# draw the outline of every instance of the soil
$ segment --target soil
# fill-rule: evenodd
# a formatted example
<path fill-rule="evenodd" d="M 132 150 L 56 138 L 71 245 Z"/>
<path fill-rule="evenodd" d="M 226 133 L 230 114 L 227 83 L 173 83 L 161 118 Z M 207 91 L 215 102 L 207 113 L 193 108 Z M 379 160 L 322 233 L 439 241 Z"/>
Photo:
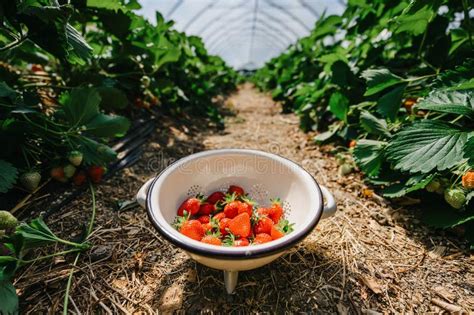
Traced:
<path fill-rule="evenodd" d="M 418 211 L 394 204 L 378 196 L 364 184 L 358 172 L 340 176 L 333 146 L 316 146 L 312 140 L 312 134 L 302 133 L 295 114 L 281 114 L 281 107 L 267 95 L 258 92 L 250 84 L 239 86 L 239 90 L 225 100 L 225 106 L 233 115 L 226 115 L 225 130 L 205 127 L 201 121 L 161 117 L 156 132 L 146 145 L 143 156 L 138 163 L 96 187 L 97 215 L 94 231 L 90 239 L 94 247 L 81 255 L 74 273 L 69 302 L 69 313 L 74 314 L 146 314 L 176 312 L 230 313 L 295 312 L 354 314 L 468 312 L 474 312 L 474 257 L 464 242 L 453 235 L 431 229 L 420 223 Z M 315 230 L 301 243 L 275 262 L 255 270 L 241 273 L 235 295 L 225 294 L 222 272 L 197 264 L 184 253 L 159 236 L 150 223 L 144 210 L 137 206 L 126 210 L 117 210 L 117 202 L 132 199 L 140 186 L 172 161 L 192 153 L 208 149 L 231 148 L 252 148 L 280 154 L 302 165 L 322 184 L 330 189 L 338 201 L 338 210 L 334 216 L 320 222 Z M 54 314 L 62 312 L 66 283 L 75 256 L 66 256 L 28 266 L 14 282 L 20 295 L 22 314 Z M 66 238 L 74 238 L 88 222 L 91 211 L 91 194 L 85 194 L 49 218 L 48 224 Z"/>

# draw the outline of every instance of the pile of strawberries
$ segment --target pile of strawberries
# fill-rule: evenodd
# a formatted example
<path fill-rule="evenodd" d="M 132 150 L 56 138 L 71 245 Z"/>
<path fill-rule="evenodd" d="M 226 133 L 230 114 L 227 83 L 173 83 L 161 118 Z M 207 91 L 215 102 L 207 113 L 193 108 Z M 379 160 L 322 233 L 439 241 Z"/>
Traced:
<path fill-rule="evenodd" d="M 292 231 L 292 224 L 283 218 L 283 209 L 279 199 L 272 200 L 270 207 L 258 207 L 254 201 L 249 198 L 242 187 L 231 185 L 225 193 L 218 191 L 212 193 L 206 198 L 201 195 L 186 199 L 179 207 L 174 225 L 179 232 L 195 240 L 218 246 L 234 246 L 238 247 L 266 243 L 280 238 Z"/>

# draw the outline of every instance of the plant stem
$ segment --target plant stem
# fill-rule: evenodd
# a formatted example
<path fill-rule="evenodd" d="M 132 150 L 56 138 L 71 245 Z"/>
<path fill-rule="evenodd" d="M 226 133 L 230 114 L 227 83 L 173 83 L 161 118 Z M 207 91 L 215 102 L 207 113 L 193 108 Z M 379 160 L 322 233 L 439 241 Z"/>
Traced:
<path fill-rule="evenodd" d="M 68 307 L 70 288 L 72 284 L 72 279 L 74 271 L 74 269 L 76 266 L 78 262 L 81 252 L 78 252 L 75 259 L 73 263 L 73 267 L 71 270 L 69 275 L 65 293 L 63 305 L 63 315 L 67 315 L 68 313 Z M 87 240 L 90 235 L 91 235 L 96 215 L 96 206 L 95 191 L 93 186 L 91 182 L 89 180 L 89 186 L 91 191 L 92 205 L 92 213 L 91 217 L 87 231 L 87 234 L 85 238 Z"/>
<path fill-rule="evenodd" d="M 87 232 L 86 241 L 92 232 L 93 227 L 96 215 L 96 207 L 95 192 L 94 187 L 90 181 L 89 182 L 89 186 L 91 191 L 92 205 L 92 213 Z"/>
<path fill-rule="evenodd" d="M 24 36 L 0 48 L 0 52 L 3 52 L 14 48 L 22 44 L 27 38 L 27 36 Z"/>
<path fill-rule="evenodd" d="M 74 261 L 69 275 L 67 284 L 64 298 L 63 315 L 67 315 L 68 313 L 68 305 L 70 288 L 72 283 L 72 279 L 74 271 L 80 256 L 80 251 L 79 254 L 78 252 Z"/>
<path fill-rule="evenodd" d="M 39 260 L 42 260 L 50 258 L 61 255 L 65 255 L 71 253 L 83 250 L 79 248 L 75 248 L 69 250 L 63 251 L 48 255 L 43 256 L 33 259 L 29 260 L 25 260 L 19 259 L 19 262 L 22 264 L 27 264 L 35 262 Z"/>

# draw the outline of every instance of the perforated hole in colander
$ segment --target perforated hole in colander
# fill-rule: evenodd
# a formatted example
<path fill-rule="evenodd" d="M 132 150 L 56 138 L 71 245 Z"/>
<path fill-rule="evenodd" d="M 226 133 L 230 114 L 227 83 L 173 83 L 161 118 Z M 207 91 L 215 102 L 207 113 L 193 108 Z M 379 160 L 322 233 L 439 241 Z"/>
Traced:
<path fill-rule="evenodd" d="M 291 205 L 288 201 L 283 201 L 283 204 L 282 204 L 284 212 L 285 217 L 288 217 L 291 213 L 292 210 Z"/>
<path fill-rule="evenodd" d="M 254 200 L 259 204 L 264 204 L 268 203 L 269 199 L 269 192 L 264 185 L 260 184 L 253 184 L 249 192 L 249 194 L 250 198 Z"/>
<path fill-rule="evenodd" d="M 204 194 L 204 192 L 202 186 L 198 185 L 193 185 L 188 189 L 187 194 L 188 197 L 195 196 L 199 194 Z"/>

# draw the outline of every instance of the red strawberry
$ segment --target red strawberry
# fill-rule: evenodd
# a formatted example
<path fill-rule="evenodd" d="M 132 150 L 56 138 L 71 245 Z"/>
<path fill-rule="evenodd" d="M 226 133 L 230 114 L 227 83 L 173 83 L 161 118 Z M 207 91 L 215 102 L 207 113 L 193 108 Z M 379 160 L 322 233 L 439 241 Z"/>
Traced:
<path fill-rule="evenodd" d="M 269 218 L 264 216 L 265 217 L 260 217 L 254 227 L 254 233 L 257 234 L 263 233 L 270 234 L 274 223 L 272 219 Z"/>
<path fill-rule="evenodd" d="M 40 72 L 44 71 L 43 66 L 40 64 L 34 64 L 31 66 L 31 70 L 34 72 Z"/>
<path fill-rule="evenodd" d="M 234 235 L 242 237 L 248 237 L 250 234 L 251 227 L 250 220 L 250 216 L 245 212 L 238 215 L 234 218 L 229 221 L 228 226 L 229 229 Z"/>
<path fill-rule="evenodd" d="M 197 220 L 203 224 L 209 223 L 210 221 L 210 217 L 207 215 L 203 215 L 197 218 Z"/>
<path fill-rule="evenodd" d="M 293 224 L 289 224 L 289 220 L 280 220 L 278 224 L 272 226 L 270 234 L 273 240 L 278 239 L 289 233 L 293 231 Z"/>
<path fill-rule="evenodd" d="M 236 240 L 235 240 L 233 244 L 233 246 L 238 247 L 248 246 L 249 244 L 249 242 L 247 238 L 241 238 Z"/>
<path fill-rule="evenodd" d="M 214 204 L 206 203 L 202 203 L 199 210 L 199 214 L 206 215 L 208 215 L 214 212 L 216 209 Z"/>
<path fill-rule="evenodd" d="M 273 221 L 276 225 L 280 220 L 280 219 L 283 215 L 283 209 L 281 205 L 281 201 L 278 199 L 276 199 L 272 201 L 272 205 L 270 209 L 269 208 L 269 213 L 268 215 Z"/>
<path fill-rule="evenodd" d="M 257 210 L 257 214 L 260 216 L 269 216 L 270 212 L 270 209 L 268 208 L 258 208 Z"/>
<path fill-rule="evenodd" d="M 206 224 L 202 224 L 203 230 L 204 228 L 205 233 L 210 232 L 212 232 L 213 226 L 211 223 L 204 223 Z"/>
<path fill-rule="evenodd" d="M 217 214 L 213 216 L 213 220 L 214 219 L 219 222 L 221 220 L 226 217 L 224 212 L 221 212 L 217 213 Z"/>
<path fill-rule="evenodd" d="M 273 225 L 271 228 L 271 233 L 270 233 L 272 240 L 275 240 L 280 238 L 284 236 L 286 234 L 279 230 L 277 226 Z"/>
<path fill-rule="evenodd" d="M 225 195 L 223 192 L 217 191 L 212 193 L 208 196 L 206 201 L 211 204 L 215 204 L 220 201 L 224 201 L 225 199 Z"/>
<path fill-rule="evenodd" d="M 86 175 L 84 171 L 82 170 L 81 170 L 77 172 L 76 173 L 73 178 L 73 183 L 78 186 L 81 186 L 86 180 Z"/>
<path fill-rule="evenodd" d="M 240 202 L 240 204 L 238 210 L 238 214 L 246 212 L 249 216 L 252 216 L 253 210 L 253 206 L 251 204 L 243 202 Z"/>
<path fill-rule="evenodd" d="M 205 232 L 204 229 L 199 221 L 195 220 L 191 220 L 183 222 L 179 230 L 182 234 L 192 239 L 199 241 L 203 238 Z"/>
<path fill-rule="evenodd" d="M 222 236 L 224 236 L 228 234 L 228 231 L 226 230 L 228 227 L 228 225 L 231 220 L 232 219 L 226 218 L 224 218 L 219 221 L 219 229 Z"/>
<path fill-rule="evenodd" d="M 63 183 L 67 182 L 67 178 L 65 176 L 64 171 L 62 167 L 56 167 L 52 169 L 51 170 L 50 174 L 52 178 Z"/>
<path fill-rule="evenodd" d="M 213 245 L 219 246 L 223 245 L 222 244 L 221 240 L 217 237 L 212 235 L 205 235 L 201 240 L 201 242 Z"/>
<path fill-rule="evenodd" d="M 193 197 L 187 199 L 179 206 L 178 211 L 178 216 L 183 216 L 183 214 L 185 210 L 192 215 L 198 213 L 200 209 L 201 204 L 201 200 L 198 198 Z"/>
<path fill-rule="evenodd" d="M 101 181 L 102 177 L 105 172 L 105 168 L 102 166 L 90 166 L 88 170 L 88 175 L 90 179 L 93 183 L 98 183 Z"/>
<path fill-rule="evenodd" d="M 261 244 L 266 243 L 272 241 L 272 237 L 268 234 L 264 233 L 259 233 L 261 234 L 257 234 L 254 239 L 253 244 Z"/>
<path fill-rule="evenodd" d="M 235 194 L 237 196 L 244 195 L 245 192 L 244 191 L 242 187 L 234 185 L 230 185 L 227 192 L 229 194 Z"/>
<path fill-rule="evenodd" d="M 236 217 L 239 213 L 239 209 L 241 208 L 241 202 L 239 201 L 233 201 L 225 205 L 224 210 L 225 216 L 228 218 L 232 218 Z"/>

